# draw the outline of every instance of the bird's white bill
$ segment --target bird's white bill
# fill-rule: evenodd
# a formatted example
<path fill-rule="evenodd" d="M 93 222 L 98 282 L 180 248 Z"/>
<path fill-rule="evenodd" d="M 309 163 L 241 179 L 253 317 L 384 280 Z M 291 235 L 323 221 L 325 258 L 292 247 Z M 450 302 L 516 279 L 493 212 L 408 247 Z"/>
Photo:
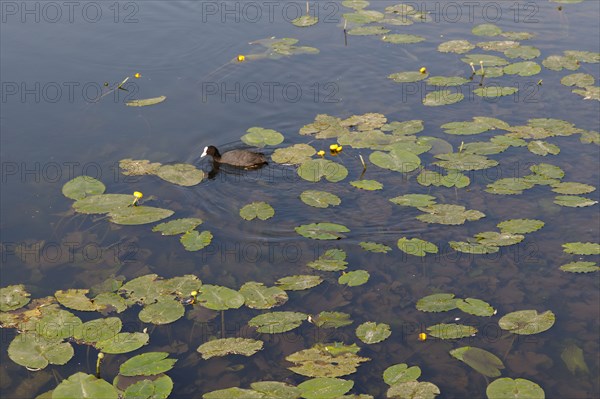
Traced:
<path fill-rule="evenodd" d="M 203 152 L 201 156 L 201 158 L 207 155 L 207 151 L 208 147 L 205 147 Z"/>

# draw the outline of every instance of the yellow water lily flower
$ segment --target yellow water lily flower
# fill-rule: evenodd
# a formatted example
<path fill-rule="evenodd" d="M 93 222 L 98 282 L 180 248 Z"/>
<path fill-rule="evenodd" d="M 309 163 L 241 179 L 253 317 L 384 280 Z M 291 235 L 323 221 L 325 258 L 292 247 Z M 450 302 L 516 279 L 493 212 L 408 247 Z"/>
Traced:
<path fill-rule="evenodd" d="M 329 148 L 331 149 L 329 150 L 336 151 L 338 147 L 338 144 L 331 144 Z"/>
<path fill-rule="evenodd" d="M 237 56 L 237 60 L 238 62 L 242 62 L 245 61 L 245 56 L 240 54 L 240 55 Z"/>
<path fill-rule="evenodd" d="M 421 67 L 420 69 L 420 73 L 422 74 L 426 74 L 427 72 L 427 71 L 426 67 Z"/>
<path fill-rule="evenodd" d="M 141 75 L 138 71 L 138 73 L 135 73 L 134 76 L 136 79 L 141 77 Z"/>
<path fill-rule="evenodd" d="M 424 342 L 422 341 L 426 341 L 427 337 L 427 334 L 422 332 L 418 336 L 418 340 Z"/>
<path fill-rule="evenodd" d="M 321 150 L 317 152 L 317 155 L 321 157 L 324 157 L 325 153 L 325 151 Z"/>
<path fill-rule="evenodd" d="M 133 206 L 137 206 L 138 201 L 143 197 L 143 193 L 138 191 L 136 191 L 133 193 L 134 199 L 132 205 Z"/>

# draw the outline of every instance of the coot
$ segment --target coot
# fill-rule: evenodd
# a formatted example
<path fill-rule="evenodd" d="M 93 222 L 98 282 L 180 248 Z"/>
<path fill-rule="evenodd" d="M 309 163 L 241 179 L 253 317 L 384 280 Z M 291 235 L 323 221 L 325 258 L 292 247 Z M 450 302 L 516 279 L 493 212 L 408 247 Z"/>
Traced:
<path fill-rule="evenodd" d="M 234 150 L 228 151 L 221 155 L 216 147 L 211 145 L 212 146 L 205 147 L 201 157 L 208 155 L 212 156 L 215 163 L 226 164 L 238 167 L 251 168 L 258 168 L 267 163 L 267 160 L 263 153 L 258 153 L 246 150 Z"/>

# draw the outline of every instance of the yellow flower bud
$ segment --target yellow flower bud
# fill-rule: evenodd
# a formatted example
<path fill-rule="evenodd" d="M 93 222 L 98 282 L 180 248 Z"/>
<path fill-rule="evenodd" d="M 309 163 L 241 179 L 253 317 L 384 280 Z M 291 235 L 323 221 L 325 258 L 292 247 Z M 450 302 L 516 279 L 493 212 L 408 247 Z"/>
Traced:
<path fill-rule="evenodd" d="M 238 55 L 237 57 L 237 61 L 240 62 L 246 61 L 245 60 L 245 56 L 243 55 Z"/>
<path fill-rule="evenodd" d="M 331 144 L 329 148 L 331 149 L 329 150 L 336 151 L 337 151 L 338 147 L 338 144 Z"/>
<path fill-rule="evenodd" d="M 322 157 L 324 157 L 325 153 L 325 151 L 321 150 L 317 152 L 317 156 L 318 155 Z"/>
<path fill-rule="evenodd" d="M 194 297 L 196 297 L 198 294 L 199 293 L 195 290 L 191 292 L 190 295 Z"/>
<path fill-rule="evenodd" d="M 143 193 L 138 191 L 135 191 L 133 194 L 135 198 L 140 199 L 143 197 Z"/>
<path fill-rule="evenodd" d="M 134 76 L 136 79 L 141 77 L 141 75 L 138 71 L 138 73 L 135 73 Z"/>
<path fill-rule="evenodd" d="M 420 73 L 422 74 L 426 74 L 427 72 L 427 71 L 426 67 L 421 67 L 420 69 Z"/>
<path fill-rule="evenodd" d="M 427 339 L 427 334 L 425 333 L 420 333 L 418 336 L 418 340 L 423 342 L 424 341 Z"/>

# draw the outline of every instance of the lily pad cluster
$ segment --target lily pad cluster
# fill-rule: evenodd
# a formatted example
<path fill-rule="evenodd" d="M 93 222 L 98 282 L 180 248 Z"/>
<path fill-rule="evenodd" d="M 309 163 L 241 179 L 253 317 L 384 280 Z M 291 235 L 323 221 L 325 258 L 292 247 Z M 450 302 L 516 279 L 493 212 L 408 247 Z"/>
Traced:
<path fill-rule="evenodd" d="M 174 184 L 188 187 L 199 184 L 205 177 L 205 173 L 194 166 L 190 164 L 179 163 L 175 164 L 163 165 L 159 163 L 152 163 L 147 160 L 142 160 L 124 159 L 118 162 L 120 169 L 123 175 L 130 176 L 155 175 L 166 181 Z"/>

